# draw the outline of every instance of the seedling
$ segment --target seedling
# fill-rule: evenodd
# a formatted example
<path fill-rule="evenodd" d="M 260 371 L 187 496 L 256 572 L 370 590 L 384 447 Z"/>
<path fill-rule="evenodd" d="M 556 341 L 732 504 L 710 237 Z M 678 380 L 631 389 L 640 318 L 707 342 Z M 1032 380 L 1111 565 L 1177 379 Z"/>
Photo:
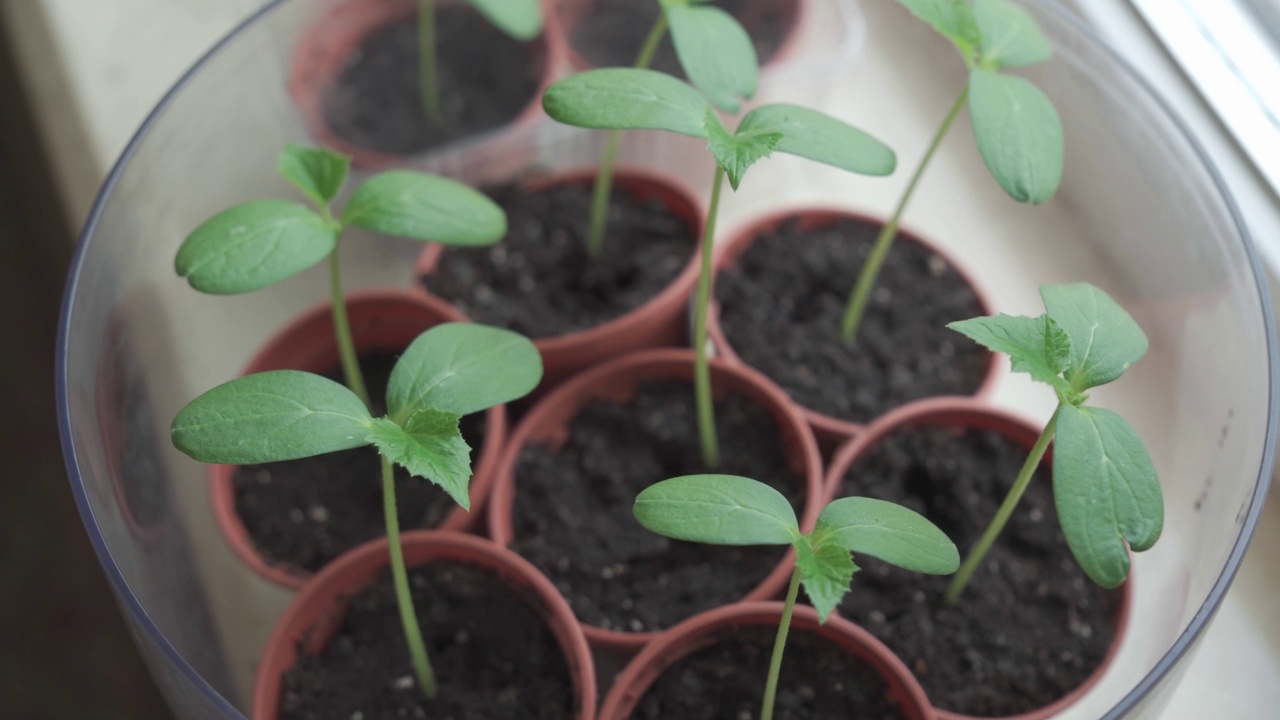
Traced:
<path fill-rule="evenodd" d="M 727 174 L 731 187 L 736 190 L 748 168 L 774 151 L 796 155 L 864 175 L 889 175 L 897 163 L 893 151 L 865 132 L 815 110 L 788 104 L 770 104 L 755 109 L 745 115 L 732 134 L 721 122 L 713 107 L 690 85 L 660 72 L 629 68 L 591 70 L 555 83 L 544 94 L 543 107 L 552 118 L 570 125 L 600 129 L 643 129 L 667 131 L 704 139 L 716 165 L 706 226 L 701 245 L 701 267 L 695 312 L 695 394 L 703 459 L 708 471 L 719 464 L 707 356 L 707 313 L 711 284 L 711 260 L 716 220 L 723 181 Z"/>
<path fill-rule="evenodd" d="M 850 553 L 863 553 L 914 572 L 943 575 L 955 572 L 960 558 L 954 545 L 941 530 L 916 512 L 886 501 L 859 497 L 838 498 L 820 512 L 815 528 L 807 534 L 801 531 L 792 505 L 778 491 L 758 481 L 731 475 L 694 475 L 665 480 L 643 490 L 635 500 L 634 513 L 639 522 L 653 532 L 674 539 L 723 545 L 790 545 L 795 549 L 796 559 L 772 653 L 760 719 L 771 720 L 785 643 L 801 583 L 823 623 L 848 591 L 857 568 Z"/>
<path fill-rule="evenodd" d="M 841 323 L 844 342 L 853 345 L 877 278 L 897 232 L 903 214 L 926 169 L 956 118 L 967 103 L 979 151 L 996 181 L 1015 201 L 1040 204 L 1052 197 L 1060 183 L 1063 167 L 1063 134 L 1060 119 L 1051 101 L 1036 85 L 1023 78 L 1003 73 L 1003 69 L 1037 64 L 1051 59 L 1052 49 L 1039 27 L 1026 11 L 1005 0 L 897 0 L 954 44 L 969 70 L 969 79 L 952 105 L 908 183 L 893 212 L 878 237 L 852 291 Z"/>
<path fill-rule="evenodd" d="M 633 67 L 639 69 L 648 68 L 669 26 L 678 61 L 692 83 L 718 108 L 735 115 L 740 111 L 742 100 L 754 97 L 757 85 L 758 63 L 754 47 L 745 29 L 730 15 L 721 9 L 707 4 L 710 0 L 655 0 L 661 9 L 658 19 L 648 34 Z M 612 130 L 606 142 L 593 190 L 593 198 L 587 249 L 592 257 L 598 256 L 602 249 L 617 152 L 622 138 L 622 130 Z"/>
<path fill-rule="evenodd" d="M 442 121 L 437 64 L 435 16 L 436 0 L 419 0 L 419 15 L 418 20 L 421 92 L 426 117 L 431 124 L 438 125 Z M 466 0 L 499 29 L 517 40 L 530 41 L 542 32 L 543 19 L 539 0 Z"/>
<path fill-rule="evenodd" d="M 1148 348 L 1148 340 L 1136 322 L 1106 293 L 1088 283 L 1042 286 L 1041 295 L 1047 312 L 1036 318 L 1002 315 L 955 322 L 948 326 L 994 351 L 1009 354 L 1014 372 L 1028 372 L 1034 380 L 1050 385 L 1058 397 L 1058 406 L 1042 431 L 1001 506 L 947 589 L 946 600 L 954 603 L 1000 533 L 1026 489 L 1050 442 L 1054 441 L 1053 472 L 1054 497 L 1060 523 L 1071 551 L 1084 571 L 1098 584 L 1108 588 L 1119 586 L 1128 576 L 1130 564 L 1127 547 L 1137 553 L 1151 548 L 1159 538 L 1163 527 L 1163 498 L 1154 465 L 1139 435 L 1125 419 L 1110 410 L 1086 405 L 1088 390 L 1117 380 Z"/>

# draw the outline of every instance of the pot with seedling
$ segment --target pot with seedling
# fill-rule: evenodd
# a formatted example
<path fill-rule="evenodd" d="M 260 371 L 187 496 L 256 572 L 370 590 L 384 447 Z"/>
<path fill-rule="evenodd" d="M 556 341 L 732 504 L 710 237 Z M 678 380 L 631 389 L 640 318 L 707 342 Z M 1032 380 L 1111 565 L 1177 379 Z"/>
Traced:
<path fill-rule="evenodd" d="M 754 717 L 773 720 L 779 692 L 791 694 L 778 718 L 834 717 L 925 718 L 933 716 L 923 692 L 902 664 L 891 652 L 844 621 L 835 621 L 835 630 L 821 631 L 858 571 L 850 553 L 866 554 L 912 572 L 949 575 L 960 565 L 956 548 L 943 532 L 918 513 L 886 501 L 853 497 L 837 499 L 823 507 L 812 530 L 804 533 L 789 502 L 777 491 L 758 481 L 733 475 L 700 475 L 667 479 L 648 488 L 635 497 L 634 512 L 638 522 L 659 535 L 685 541 L 723 545 L 776 545 L 792 547 L 796 559 L 782 607 L 747 606 L 723 609 L 714 619 L 699 618 L 672 630 L 634 660 L 608 695 L 600 716 L 609 720 L 623 720 L 628 717 L 715 717 L 751 715 L 745 703 L 761 708 Z M 805 635 L 790 640 L 804 645 L 803 654 L 784 655 L 801 586 L 814 606 L 798 618 Z M 732 653 L 718 662 L 734 664 L 732 674 L 708 672 L 707 646 L 719 642 Z M 772 643 L 758 633 L 724 633 L 734 625 L 761 624 L 766 618 L 774 623 Z M 664 672 L 681 679 L 676 683 L 650 685 Z M 778 679 L 784 675 L 804 688 L 788 690 Z M 814 633 L 839 647 L 839 651 L 814 641 Z M 772 651 L 742 649 L 763 644 Z M 762 677 L 765 681 L 762 700 L 758 692 Z"/>

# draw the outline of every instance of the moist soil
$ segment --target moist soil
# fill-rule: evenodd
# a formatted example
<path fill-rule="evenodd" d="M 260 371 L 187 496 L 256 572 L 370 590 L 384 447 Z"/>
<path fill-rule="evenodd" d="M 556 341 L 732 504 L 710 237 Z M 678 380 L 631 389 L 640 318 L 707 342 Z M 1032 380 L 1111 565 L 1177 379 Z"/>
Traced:
<path fill-rule="evenodd" d="M 487 188 L 486 193 L 507 212 L 509 232 L 501 242 L 487 248 L 449 248 L 443 252 L 436 270 L 421 279 L 428 292 L 447 300 L 474 321 L 506 328 L 534 338 L 552 337 L 596 326 L 632 311 L 659 294 L 686 268 L 694 251 L 697 228 L 686 218 L 674 214 L 657 197 L 638 198 L 615 185 L 608 213 L 608 227 L 599 257 L 592 258 L 586 249 L 593 180 L 557 183 L 535 191 L 516 183 Z"/>
<path fill-rule="evenodd" d="M 579 620 L 601 628 L 633 632 L 661 630 L 706 609 L 741 599 L 773 570 L 784 554 L 783 548 L 713 546 L 671 540 L 646 530 L 632 517 L 633 500 L 641 490 L 663 479 L 705 472 L 696 427 L 692 384 L 686 381 L 657 381 L 640 384 L 634 401 L 627 405 L 598 401 L 587 405 L 569 425 L 569 439 L 558 451 L 538 444 L 523 449 L 516 471 L 518 499 L 513 508 L 514 549 L 544 572 L 567 598 Z M 782 492 L 800 512 L 805 478 L 792 470 L 779 439 L 781 433 L 769 411 L 741 395 L 732 394 L 715 404 L 721 460 L 716 472 L 754 477 Z"/>
<path fill-rule="evenodd" d="M 520 42 L 503 33 L 468 4 L 460 2 L 436 8 L 437 61 L 441 122 L 429 121 L 422 95 L 417 18 L 415 14 L 395 21 L 369 34 L 353 49 L 321 99 L 324 120 L 333 133 L 347 142 L 377 152 L 400 155 L 411 154 L 511 123 L 538 94 L 547 60 L 543 41 Z"/>
<path fill-rule="evenodd" d="M 268 563 L 313 573 L 356 545 L 385 535 L 380 457 L 375 448 L 366 447 L 295 460 L 238 467 L 232 475 L 236 510 L 255 548 Z M 410 476 L 405 468 L 394 466 L 397 512 L 402 529 L 434 528 L 440 524 L 456 504 L 439 486 L 423 478 Z M 370 396 L 376 399 L 374 413 L 385 414 L 385 389 L 398 355 L 380 354 L 360 358 Z M 484 436 L 485 413 L 464 416 L 459 425 L 476 461 Z M 340 369 L 325 374 L 331 379 L 342 382 Z"/>
<path fill-rule="evenodd" d="M 729 631 L 721 641 L 674 663 L 661 674 L 630 715 L 633 720 L 738 720 L 758 717 L 776 629 L 749 625 Z M 817 718 L 856 718 L 860 720 L 899 720 L 906 717 L 890 696 L 890 688 L 874 667 L 852 653 L 813 633 L 793 630 L 789 635 L 779 678 L 774 717 L 778 720 L 811 720 Z"/>
<path fill-rule="evenodd" d="M 912 574 L 863 555 L 857 558 L 861 569 L 838 611 L 882 639 L 912 669 L 937 707 L 974 716 L 1010 716 L 1043 707 L 1071 693 L 1101 664 L 1114 638 L 1114 621 L 1123 591 L 1102 589 L 1087 578 L 1072 556 L 1061 531 L 1053 504 L 1050 472 L 1042 464 L 1006 528 L 954 607 L 940 604 L 950 578 Z M 848 470 L 838 496 L 859 495 L 899 502 L 933 520 L 965 554 L 978 539 L 1028 455 L 1028 448 L 993 431 L 919 426 L 896 431 Z"/>
<path fill-rule="evenodd" d="M 588 11 L 569 31 L 570 44 L 583 60 L 595 67 L 632 66 L 659 16 L 659 4 L 650 0 L 587 0 Z M 743 26 L 752 40 L 759 64 L 763 66 L 771 59 L 794 26 L 797 3 L 793 0 L 714 0 L 713 5 L 729 13 Z M 685 78 L 668 31 L 655 53 L 650 68 Z"/>
<path fill-rule="evenodd" d="M 461 720 L 566 720 L 576 716 L 575 690 L 563 652 L 545 622 L 512 588 L 491 571 L 463 564 L 437 563 L 410 571 L 410 584 L 416 612 L 439 685 L 439 696 L 426 705 L 410 664 L 389 572 L 354 597 L 340 628 L 319 654 L 301 653 L 296 665 L 284 673 L 280 720 L 394 720 L 435 718 Z"/>
<path fill-rule="evenodd" d="M 852 349 L 843 340 L 840 329 L 849 294 L 882 225 L 861 219 L 845 218 L 818 228 L 804 229 L 793 218 L 760 235 L 734 265 L 717 275 L 715 293 L 720 305 L 720 323 L 731 347 L 747 363 L 776 381 L 802 407 L 850 422 L 865 422 L 906 402 L 930 396 L 972 394 L 980 387 L 989 369 L 990 352 L 945 327 L 947 323 L 985 314 L 973 290 L 943 257 L 900 234 L 887 257 Z"/>

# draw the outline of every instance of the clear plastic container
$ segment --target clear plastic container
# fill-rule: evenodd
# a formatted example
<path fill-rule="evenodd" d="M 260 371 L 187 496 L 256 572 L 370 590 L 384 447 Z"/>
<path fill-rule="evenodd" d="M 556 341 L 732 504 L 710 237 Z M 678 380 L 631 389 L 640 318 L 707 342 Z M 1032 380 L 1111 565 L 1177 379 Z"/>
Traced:
<path fill-rule="evenodd" d="M 1056 60 L 1031 72 L 1061 108 L 1068 142 L 1067 172 L 1060 195 L 1040 209 L 1014 205 L 988 178 L 963 120 L 948 139 L 907 216 L 907 225 L 958 255 L 1003 312 L 1037 313 L 1039 283 L 1088 280 L 1105 288 L 1134 313 L 1151 337 L 1151 352 L 1125 379 L 1097 394 L 1098 400 L 1131 418 L 1152 449 L 1167 495 L 1166 531 L 1160 545 L 1135 559 L 1135 613 L 1115 667 L 1068 717 L 1156 717 L 1237 569 L 1262 507 L 1276 432 L 1276 345 L 1271 307 L 1245 229 L 1196 143 L 1143 82 L 1072 17 L 1049 0 L 1025 0 L 1056 46 Z M 57 361 L 59 414 L 70 479 L 85 525 L 142 651 L 179 718 L 242 718 L 259 651 L 290 595 L 239 564 L 217 531 L 209 508 L 205 469 L 174 450 L 167 439 L 170 419 L 194 395 L 233 376 L 272 331 L 324 296 L 323 267 L 256 294 L 218 298 L 197 294 L 172 272 L 172 258 L 181 239 L 204 218 L 229 204 L 263 196 L 293 197 L 273 168 L 281 145 L 310 139 L 286 89 L 294 46 L 329 5 L 299 0 L 275 3 L 258 13 L 189 72 L 149 118 L 107 181 L 84 231 L 66 294 Z M 964 78 L 953 51 L 894 3 L 874 1 L 862 6 L 866 45 L 849 57 L 762 87 L 767 99 L 817 101 L 896 146 L 904 169 L 916 160 Z M 753 216 L 795 204 L 822 204 L 884 214 L 905 181 L 905 171 L 889 181 L 852 178 L 793 159 L 764 161 L 724 203 L 722 237 Z M 415 160 L 415 164 L 474 180 L 590 164 L 601 147 L 599 134 L 562 129 L 544 119 L 456 150 Z M 418 244 L 353 235 L 343 247 L 347 288 L 409 287 Z M 698 188 L 710 184 L 697 142 L 634 133 L 624 146 L 622 163 L 673 172 Z M 996 388 L 995 402 L 1035 418 L 1047 417 L 1052 399 L 1012 376 Z M 858 6 L 845 2 L 827 9 L 845 13 Z"/>

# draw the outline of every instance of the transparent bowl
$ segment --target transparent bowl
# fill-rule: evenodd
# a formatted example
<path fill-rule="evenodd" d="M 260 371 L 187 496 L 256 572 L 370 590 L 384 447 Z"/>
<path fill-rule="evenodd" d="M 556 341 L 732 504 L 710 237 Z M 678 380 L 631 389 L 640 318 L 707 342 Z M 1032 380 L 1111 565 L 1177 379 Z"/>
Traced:
<path fill-rule="evenodd" d="M 986 174 L 964 121 L 957 125 L 920 189 L 905 224 L 959 257 L 1001 311 L 1035 314 L 1041 283 L 1088 280 L 1102 286 L 1133 312 L 1151 337 L 1151 353 L 1123 381 L 1096 394 L 1098 401 L 1130 417 L 1153 450 L 1168 499 L 1165 538 L 1135 561 L 1135 606 L 1125 645 L 1113 668 L 1068 717 L 1156 717 L 1233 577 L 1255 527 L 1270 475 L 1276 424 L 1276 344 L 1271 307 L 1247 233 L 1201 149 L 1144 82 L 1070 15 L 1048 0 L 1025 0 L 1056 46 L 1057 59 L 1029 73 L 1061 107 L 1068 146 L 1067 170 L 1060 195 L 1042 208 L 1021 207 L 1004 197 Z M 83 232 L 65 296 L 57 359 L 59 422 L 70 479 L 84 522 L 131 628 L 160 686 L 180 718 L 242 718 L 258 654 L 290 595 L 240 565 L 215 528 L 202 467 L 174 451 L 168 440 L 169 421 L 185 401 L 235 374 L 272 331 L 324 296 L 323 267 L 251 296 L 215 298 L 198 294 L 172 273 L 172 258 L 181 239 L 203 219 L 229 204 L 263 196 L 294 197 L 273 169 L 281 145 L 310 139 L 286 89 L 296 42 L 329 4 L 283 0 L 264 8 L 208 54 L 158 105 L 109 177 Z M 865 2 L 857 18 L 871 29 L 858 53 L 764 87 L 766 98 L 819 102 L 897 146 L 903 168 L 913 164 L 964 78 L 953 51 L 893 2 Z M 783 207 L 813 203 L 884 215 L 905 180 L 853 178 L 781 157 L 764 162 L 724 204 L 721 232 Z M 418 165 L 470 180 L 498 179 L 533 169 L 558 170 L 591 164 L 602 146 L 599 134 L 567 130 L 542 119 L 501 137 L 478 138 L 463 150 L 419 158 Z M 347 289 L 410 285 L 418 243 L 352 236 L 343 247 Z M 624 146 L 621 163 L 668 171 L 697 186 L 709 185 L 710 170 L 691 141 L 634 132 Z M 992 402 L 1034 418 L 1046 419 L 1053 400 L 1015 376 L 997 386 Z"/>

